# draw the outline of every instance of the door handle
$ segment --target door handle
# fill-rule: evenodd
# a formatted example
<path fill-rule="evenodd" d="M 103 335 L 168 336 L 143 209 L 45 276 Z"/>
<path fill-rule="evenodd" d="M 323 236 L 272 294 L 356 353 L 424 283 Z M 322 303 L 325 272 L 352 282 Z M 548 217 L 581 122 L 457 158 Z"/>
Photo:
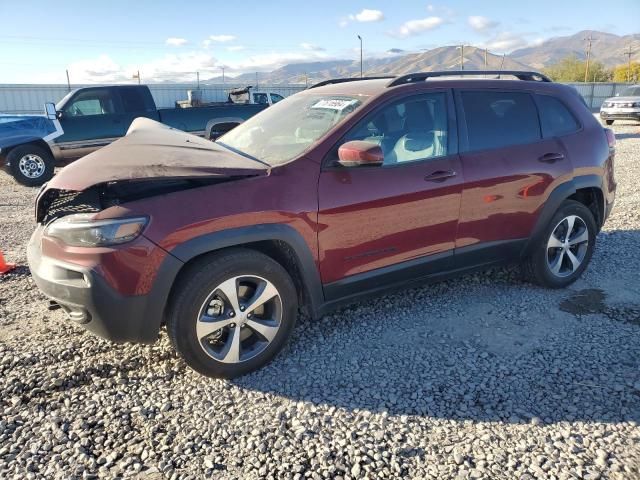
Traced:
<path fill-rule="evenodd" d="M 563 160 L 565 158 L 563 154 L 561 153 L 548 153 L 543 155 L 537 159 L 541 162 L 548 163 L 553 163 L 557 161 Z"/>
<path fill-rule="evenodd" d="M 428 175 L 424 178 L 425 181 L 440 182 L 452 177 L 456 176 L 456 172 L 452 170 L 443 171 L 445 170 L 440 170 L 432 173 Z"/>

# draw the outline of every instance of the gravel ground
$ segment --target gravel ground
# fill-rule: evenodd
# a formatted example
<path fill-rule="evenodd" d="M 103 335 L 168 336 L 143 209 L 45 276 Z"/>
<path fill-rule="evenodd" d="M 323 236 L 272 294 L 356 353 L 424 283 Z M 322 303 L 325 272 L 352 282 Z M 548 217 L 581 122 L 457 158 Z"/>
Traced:
<path fill-rule="evenodd" d="M 519 281 L 515 269 L 497 270 L 387 296 L 328 315 L 316 322 L 301 320 L 287 349 L 268 367 L 236 381 L 211 380 L 193 373 L 173 354 L 166 336 L 153 346 L 111 345 L 69 324 L 60 311 L 49 312 L 25 265 L 25 245 L 33 228 L 32 203 L 37 190 L 17 186 L 7 175 L 0 175 L 0 248 L 22 267 L 0 279 L 0 478 L 138 478 L 143 479 L 230 478 L 502 478 L 506 479 L 571 478 L 640 479 L 640 321 L 640 125 L 615 124 L 618 137 L 617 178 L 619 183 L 616 207 L 599 239 L 592 263 L 583 278 L 567 290 L 549 291 Z"/>

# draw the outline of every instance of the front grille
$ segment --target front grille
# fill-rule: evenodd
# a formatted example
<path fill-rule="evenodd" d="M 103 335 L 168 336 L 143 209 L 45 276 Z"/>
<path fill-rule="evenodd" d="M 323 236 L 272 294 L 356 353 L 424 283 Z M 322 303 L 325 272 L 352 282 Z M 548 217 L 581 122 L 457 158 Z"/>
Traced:
<path fill-rule="evenodd" d="M 38 223 L 46 224 L 56 219 L 67 215 L 79 213 L 93 213 L 101 211 L 101 207 L 98 195 L 93 189 L 80 192 L 54 189 L 50 189 L 41 196 L 38 201 L 36 217 Z"/>

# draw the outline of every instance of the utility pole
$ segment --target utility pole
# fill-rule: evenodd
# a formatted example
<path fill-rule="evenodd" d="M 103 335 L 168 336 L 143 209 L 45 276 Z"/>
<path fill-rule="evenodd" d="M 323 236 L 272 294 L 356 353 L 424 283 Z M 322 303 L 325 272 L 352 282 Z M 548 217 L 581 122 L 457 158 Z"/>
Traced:
<path fill-rule="evenodd" d="M 487 58 L 488 54 L 488 50 L 486 47 L 484 50 L 484 67 L 486 71 L 487 69 L 488 63 Z"/>
<path fill-rule="evenodd" d="M 456 48 L 460 49 L 460 70 L 464 70 L 464 45 L 462 45 Z"/>
<path fill-rule="evenodd" d="M 634 53 L 631 48 L 631 45 L 629 45 L 628 49 L 625 53 L 628 57 L 628 67 L 627 82 L 631 84 L 631 58 Z"/>
<path fill-rule="evenodd" d="M 199 85 L 200 79 L 199 72 L 196 72 L 197 78 L 197 87 L 198 91 L 200 87 Z"/>
<path fill-rule="evenodd" d="M 68 68 L 66 71 L 67 84 L 68 86 L 68 91 L 71 92 L 70 80 Z"/>
<path fill-rule="evenodd" d="M 133 79 L 137 79 L 138 80 L 138 84 L 142 83 L 141 82 L 139 69 L 136 74 L 133 75 Z"/>
<path fill-rule="evenodd" d="M 360 78 L 363 78 L 363 41 L 361 36 L 359 35 L 357 35 L 358 38 L 360 42 Z"/>
<path fill-rule="evenodd" d="M 258 72 L 255 72 L 256 81 L 255 84 L 256 82 L 256 87 L 254 88 L 258 89 Z"/>
<path fill-rule="evenodd" d="M 588 42 L 587 53 L 585 72 L 585 78 L 584 82 L 586 83 L 588 81 L 588 77 L 590 62 L 590 57 L 592 45 L 593 37 L 590 33 L 588 37 L 584 39 Z"/>
<path fill-rule="evenodd" d="M 220 67 L 222 71 L 222 82 L 224 86 L 225 83 L 225 67 L 223 66 Z"/>

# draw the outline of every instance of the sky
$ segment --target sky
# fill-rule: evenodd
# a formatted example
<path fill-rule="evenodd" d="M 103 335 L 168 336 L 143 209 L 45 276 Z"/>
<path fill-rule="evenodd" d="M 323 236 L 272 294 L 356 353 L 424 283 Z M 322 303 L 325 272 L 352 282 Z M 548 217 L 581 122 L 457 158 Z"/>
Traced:
<path fill-rule="evenodd" d="M 269 71 L 289 63 L 359 58 L 359 34 L 363 39 L 364 56 L 377 57 L 464 43 L 487 48 L 497 55 L 539 43 L 547 38 L 572 34 L 582 30 L 598 30 L 622 35 L 640 32 L 640 0 L 549 0 L 523 1 L 461 0 L 437 3 L 415 0 L 371 0 L 357 1 L 321 0 L 223 1 L 73 0 L 0 0 L 0 83 L 66 83 L 65 70 L 69 70 L 72 83 L 133 81 L 131 76 L 139 70 L 143 81 L 194 81 L 197 72 L 205 79 L 221 75 L 223 66 L 227 77 L 247 72 Z"/>

